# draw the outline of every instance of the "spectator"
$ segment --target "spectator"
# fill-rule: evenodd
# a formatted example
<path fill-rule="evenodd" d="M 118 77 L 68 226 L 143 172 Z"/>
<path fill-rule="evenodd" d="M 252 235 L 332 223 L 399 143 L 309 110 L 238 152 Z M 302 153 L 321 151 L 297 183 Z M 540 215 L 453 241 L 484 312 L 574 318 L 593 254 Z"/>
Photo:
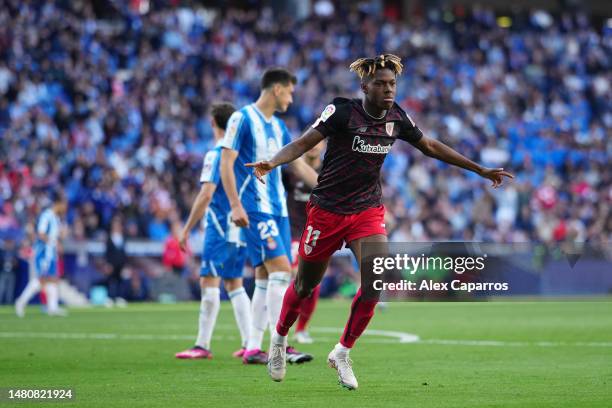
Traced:
<path fill-rule="evenodd" d="M 182 251 L 179 244 L 181 229 L 181 223 L 175 220 L 172 224 L 171 235 L 165 242 L 162 258 L 162 264 L 178 276 L 182 276 L 188 263 L 188 259 L 191 255 L 191 251 L 188 246 L 186 253 Z"/>
<path fill-rule="evenodd" d="M 111 223 L 111 229 L 106 241 L 105 260 L 107 264 L 107 276 L 105 282 L 108 292 L 110 298 L 118 304 L 124 304 L 125 301 L 123 291 L 123 274 L 127 264 L 128 259 L 125 248 L 126 242 L 123 230 L 123 224 L 121 218 L 115 216 Z"/>
<path fill-rule="evenodd" d="M 6 303 L 11 304 L 14 302 L 14 296 L 16 281 L 16 277 L 18 265 L 18 249 L 15 240 L 11 238 L 9 238 L 2 241 L 0 241 L 0 304 Z"/>

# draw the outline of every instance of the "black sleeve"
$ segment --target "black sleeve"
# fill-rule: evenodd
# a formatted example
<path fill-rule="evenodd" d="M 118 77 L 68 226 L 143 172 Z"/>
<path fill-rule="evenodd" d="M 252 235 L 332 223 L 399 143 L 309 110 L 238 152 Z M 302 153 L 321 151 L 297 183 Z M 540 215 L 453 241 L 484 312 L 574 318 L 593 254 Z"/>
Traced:
<path fill-rule="evenodd" d="M 282 182 L 287 194 L 289 194 L 293 187 L 292 182 L 292 178 L 291 169 L 287 168 L 282 168 L 281 172 L 282 178 Z"/>
<path fill-rule="evenodd" d="M 350 112 L 350 104 L 348 99 L 344 98 L 335 98 L 331 104 L 327 105 L 319 117 L 311 127 L 318 131 L 326 137 L 328 137 L 332 134 L 340 132 L 346 129 L 348 123 Z"/>
<path fill-rule="evenodd" d="M 398 138 L 412 144 L 417 143 L 423 136 L 422 132 L 416 125 L 409 115 L 402 111 L 401 113 L 402 119 L 400 126 L 400 132 Z"/>

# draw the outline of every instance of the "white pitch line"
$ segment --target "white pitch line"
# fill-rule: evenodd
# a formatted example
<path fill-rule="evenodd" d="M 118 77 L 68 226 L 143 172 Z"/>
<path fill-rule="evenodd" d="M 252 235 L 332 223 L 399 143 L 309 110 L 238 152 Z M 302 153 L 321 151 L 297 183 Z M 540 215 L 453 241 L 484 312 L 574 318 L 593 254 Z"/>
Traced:
<path fill-rule="evenodd" d="M 525 341 L 468 340 L 444 339 L 426 339 L 422 340 L 417 336 L 409 333 L 381 330 L 367 330 L 364 334 L 363 342 L 374 344 L 412 344 L 435 345 L 492 347 L 527 347 L 531 346 L 540 347 L 612 347 L 612 342 L 574 342 L 552 341 L 537 341 L 533 342 Z M 22 339 L 26 338 L 78 340 L 119 340 L 142 341 L 173 341 L 180 340 L 191 341 L 195 339 L 194 335 L 125 334 L 113 333 L 72 333 L 50 332 L 0 332 L 0 338 L 15 338 Z M 325 333 L 341 333 L 342 329 L 326 327 L 313 328 L 310 331 Z M 238 340 L 238 336 L 215 335 L 215 340 Z M 317 341 L 334 341 L 335 338 L 315 337 Z M 387 339 L 369 338 L 373 336 L 392 337 Z"/>
<path fill-rule="evenodd" d="M 144 334 L 95 333 L 80 333 L 76 332 L 72 333 L 52 332 L 0 332 L 0 338 L 29 338 L 52 339 L 79 340 L 125 340 L 148 341 L 162 341 L 167 340 L 171 341 L 178 340 L 194 340 L 195 335 L 166 335 Z M 398 340 L 390 339 L 363 339 L 370 343 L 397 343 L 406 342 L 406 333 L 399 337 L 399 333 L 382 331 L 376 331 L 367 332 L 363 335 L 375 335 L 393 337 L 398 337 Z M 321 328 L 313 330 L 315 331 L 330 333 L 342 333 L 342 329 L 332 328 Z M 226 335 L 215 335 L 215 340 L 238 340 L 238 336 Z M 316 336 L 318 341 L 333 341 L 337 339 L 333 338 L 328 338 Z"/>
<path fill-rule="evenodd" d="M 413 334 L 402 332 L 382 330 L 371 329 L 367 329 L 364 333 L 364 335 L 380 336 L 385 337 L 389 337 L 397 339 L 397 340 L 393 342 L 405 343 L 415 343 L 420 341 L 419 336 Z M 328 333 L 342 333 L 343 329 L 334 328 L 328 327 L 314 327 L 309 330 L 313 332 Z"/>
<path fill-rule="evenodd" d="M 0 332 L 0 338 L 31 338 L 54 339 L 79 340 L 151 340 L 155 341 L 160 340 L 192 340 L 196 337 L 192 335 L 164 335 L 142 334 L 128 334 L 106 333 L 71 333 L 49 332 Z M 218 336 L 219 339 L 226 338 L 223 336 Z"/>
<path fill-rule="evenodd" d="M 574 342 L 552 341 L 537 341 L 533 342 L 523 341 L 506 341 L 484 340 L 463 340 L 441 339 L 429 339 L 418 341 L 422 344 L 443 345 L 476 346 L 510 347 L 525 347 L 529 346 L 546 347 L 562 347 L 566 346 L 573 347 L 612 347 L 612 342 Z"/>

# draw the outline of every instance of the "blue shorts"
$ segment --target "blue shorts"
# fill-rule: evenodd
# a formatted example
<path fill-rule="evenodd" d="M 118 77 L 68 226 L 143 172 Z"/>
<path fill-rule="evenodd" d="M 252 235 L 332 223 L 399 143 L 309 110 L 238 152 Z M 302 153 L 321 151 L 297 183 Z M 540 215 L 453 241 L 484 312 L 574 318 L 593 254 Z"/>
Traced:
<path fill-rule="evenodd" d="M 249 227 L 245 229 L 245 235 L 249 259 L 253 267 L 259 266 L 265 261 L 280 256 L 287 256 L 290 263 L 292 259 L 291 252 L 291 239 L 290 226 L 288 217 L 274 216 L 269 214 L 258 212 L 248 212 L 249 222 Z"/>
<path fill-rule="evenodd" d="M 50 260 L 46 260 L 45 254 L 45 250 L 41 250 L 39 251 L 35 251 L 34 265 L 36 274 L 39 277 L 58 277 L 57 262 L 57 256 L 52 256 Z"/>
<path fill-rule="evenodd" d="M 204 249 L 203 249 L 200 274 L 201 277 L 219 277 L 225 279 L 242 278 L 244 265 L 246 261 L 247 252 L 246 247 L 236 245 L 238 244 L 226 241 L 225 238 L 207 228 L 205 236 Z"/>

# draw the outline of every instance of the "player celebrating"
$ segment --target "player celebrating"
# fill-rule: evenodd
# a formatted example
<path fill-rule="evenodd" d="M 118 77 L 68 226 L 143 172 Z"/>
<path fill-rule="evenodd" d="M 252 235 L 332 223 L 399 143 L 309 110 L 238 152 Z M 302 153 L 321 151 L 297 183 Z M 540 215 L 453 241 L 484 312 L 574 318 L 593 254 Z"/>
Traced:
<path fill-rule="evenodd" d="M 502 169 L 491 169 L 482 167 L 440 142 L 424 136 L 414 122 L 394 101 L 396 90 L 396 77 L 401 74 L 402 66 L 400 58 L 390 53 L 373 58 L 360 58 L 349 67 L 360 76 L 364 100 L 336 98 L 324 110 L 320 117 L 306 133 L 282 149 L 270 160 L 251 164 L 257 177 L 261 177 L 281 165 L 293 161 L 326 137 L 328 142 L 322 170 L 308 206 L 307 222 L 299 247 L 299 268 L 294 282 L 286 292 L 279 321 L 272 337 L 268 370 L 272 380 L 281 381 L 286 374 L 285 347 L 288 331 L 298 317 L 302 303 L 320 282 L 332 254 L 346 242 L 360 264 L 362 242 L 387 242 L 381 193 L 380 170 L 386 156 L 396 139 L 409 142 L 426 155 L 474 172 L 493 181 L 493 188 L 501 185 L 504 177 L 514 177 Z M 327 363 L 337 370 L 340 384 L 349 389 L 356 389 L 358 384 L 352 369 L 349 352 L 372 318 L 377 301 L 363 297 L 360 289 L 354 297 L 347 323 L 339 342 L 329 354 Z"/>
<path fill-rule="evenodd" d="M 282 184 L 280 168 L 272 172 L 267 184 L 258 182 L 244 165 L 250 162 L 270 159 L 284 144 L 290 143 L 290 135 L 284 123 L 274 116 L 274 112 L 285 112 L 291 103 L 296 78 L 289 71 L 279 68 L 271 68 L 264 73 L 261 83 L 261 93 L 257 101 L 235 112 L 230 118 L 222 145 L 221 177 L 231 208 L 232 221 L 245 228 L 248 256 L 255 270 L 255 289 L 252 299 L 253 322 L 246 351 L 243 357 L 244 363 L 266 363 L 267 355 L 260 349 L 265 328 L 268 323 L 272 332 L 279 316 L 284 294 L 290 282 L 290 234 L 285 190 Z M 312 187 L 316 184 L 316 173 L 300 159 L 292 164 L 292 169 Z M 289 348 L 289 361 L 298 362 L 310 360 L 311 356 L 295 352 L 294 348 Z M 287 355 L 283 349 L 283 359 Z"/>
<path fill-rule="evenodd" d="M 63 193 L 59 191 L 53 191 L 51 195 L 52 206 L 42 211 L 38 220 L 36 230 L 36 240 L 34 246 L 34 269 L 37 276 L 31 278 L 26 287 L 15 303 L 16 316 L 25 317 L 25 308 L 29 302 L 41 289 L 41 285 L 44 285 L 47 301 L 47 313 L 51 316 L 62 316 L 66 314 L 64 310 L 59 308 L 59 289 L 58 284 L 59 280 L 57 262 L 61 223 L 60 217 L 64 215 L 67 209 L 67 201 Z"/>
<path fill-rule="evenodd" d="M 287 191 L 287 200 L 291 229 L 292 273 L 297 273 L 298 261 L 298 251 L 300 238 L 306 222 L 306 205 L 310 198 L 311 190 L 302 180 L 297 177 L 290 171 L 285 171 L 283 174 L 283 182 Z M 311 295 L 302 302 L 300 310 L 300 315 L 297 322 L 294 339 L 297 343 L 306 344 L 314 343 L 312 338 L 307 331 L 307 326 L 315 309 L 319 298 L 320 284 L 313 291 Z M 304 162 L 318 172 L 322 166 L 321 154 L 325 144 L 323 140 L 313 148 L 304 154 Z"/>
<path fill-rule="evenodd" d="M 240 239 L 240 229 L 229 221 L 229 203 L 222 186 L 219 186 L 221 149 L 220 143 L 228 121 L 235 109 L 231 103 L 218 103 L 211 106 L 211 122 L 216 146 L 205 155 L 200 181 L 201 189 L 192 207 L 187 221 L 180 234 L 180 248 L 186 251 L 189 234 L 193 227 L 207 214 L 204 245 L 202 254 L 200 286 L 202 291 L 197 339 L 194 347 L 176 354 L 177 359 L 211 359 L 210 343 L 220 306 L 220 292 L 219 285 L 222 278 L 233 308 L 242 341 L 242 349 L 233 354 L 237 357 L 242 357 L 248 336 L 251 319 L 250 300 L 243 286 L 242 273 L 246 257 L 246 246 Z"/>

